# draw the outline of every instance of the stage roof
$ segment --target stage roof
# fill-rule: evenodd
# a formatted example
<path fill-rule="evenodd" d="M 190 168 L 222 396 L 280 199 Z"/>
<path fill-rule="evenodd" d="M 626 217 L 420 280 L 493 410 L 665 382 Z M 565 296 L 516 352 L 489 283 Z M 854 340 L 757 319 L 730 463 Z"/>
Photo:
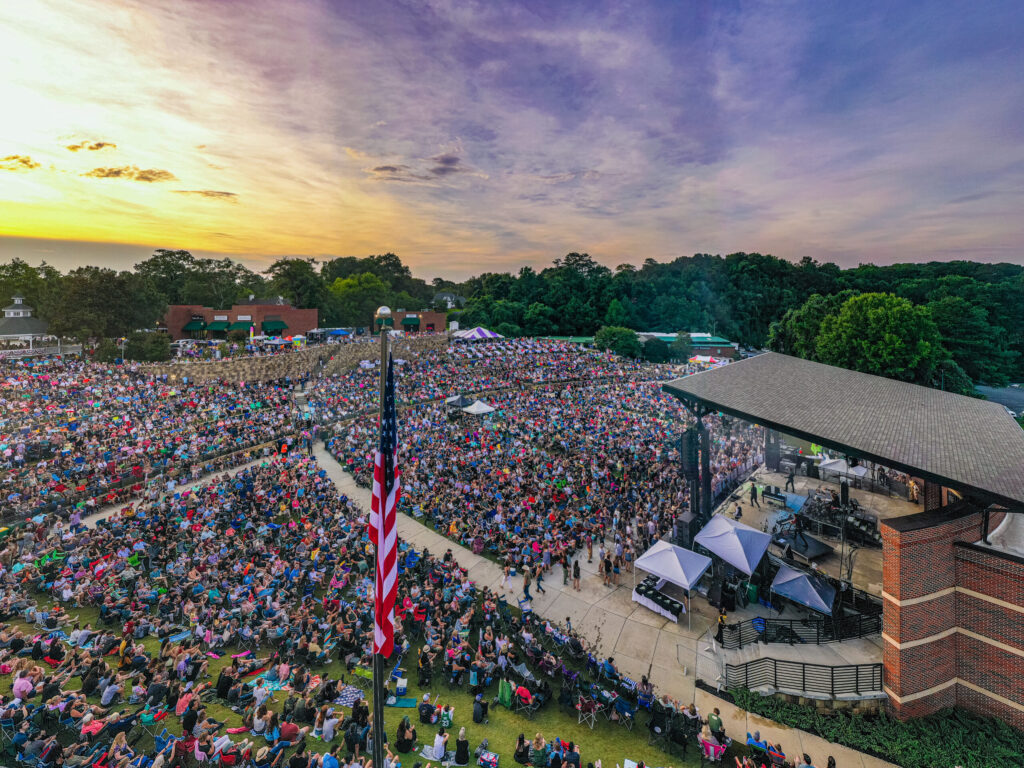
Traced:
<path fill-rule="evenodd" d="M 669 382 L 662 389 L 691 405 L 698 405 L 818 443 L 851 456 L 873 461 L 993 502 L 1018 506 L 1024 503 L 1024 431 L 999 404 L 774 353 L 767 353 Z"/>

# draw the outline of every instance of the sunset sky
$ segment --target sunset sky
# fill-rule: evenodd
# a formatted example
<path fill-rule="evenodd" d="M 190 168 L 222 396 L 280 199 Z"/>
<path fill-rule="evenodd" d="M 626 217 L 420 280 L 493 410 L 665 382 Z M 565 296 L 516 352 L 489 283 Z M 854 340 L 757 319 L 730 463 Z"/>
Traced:
<path fill-rule="evenodd" d="M 545 264 L 571 250 L 586 251 L 608 266 L 703 252 L 758 251 L 797 260 L 805 255 L 846 264 L 956 258 L 1021 263 L 1024 251 L 1024 3 L 1009 2 L 849 2 L 770 4 L 719 2 L 368 0 L 27 0 L 0 3 L 0 259 L 44 260 L 61 268 L 86 263 L 126 268 L 160 246 L 236 257 L 259 269 L 281 255 L 336 256 L 396 251 L 422 277 L 452 277 Z"/>

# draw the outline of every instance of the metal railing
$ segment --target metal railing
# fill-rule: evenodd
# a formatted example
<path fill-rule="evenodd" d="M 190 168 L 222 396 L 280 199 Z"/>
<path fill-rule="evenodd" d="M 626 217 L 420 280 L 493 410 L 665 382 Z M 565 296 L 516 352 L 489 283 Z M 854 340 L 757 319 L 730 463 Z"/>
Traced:
<path fill-rule="evenodd" d="M 775 690 L 808 694 L 827 695 L 833 697 L 843 695 L 857 695 L 882 692 L 882 663 L 841 666 L 833 666 L 810 664 L 766 658 L 761 658 L 739 665 L 725 664 L 725 687 L 755 689 L 769 687 Z"/>
<path fill-rule="evenodd" d="M 792 619 L 758 618 L 728 625 L 723 628 L 721 644 L 726 649 L 735 649 L 758 642 L 798 644 L 823 644 L 865 637 L 880 634 L 882 629 L 882 614 L 856 614 L 836 619 Z"/>

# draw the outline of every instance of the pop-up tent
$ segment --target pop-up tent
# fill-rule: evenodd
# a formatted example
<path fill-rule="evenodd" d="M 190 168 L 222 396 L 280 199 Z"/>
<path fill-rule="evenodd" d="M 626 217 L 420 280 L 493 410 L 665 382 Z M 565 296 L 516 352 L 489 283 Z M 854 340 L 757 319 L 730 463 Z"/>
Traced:
<path fill-rule="evenodd" d="M 819 612 L 831 615 L 833 603 L 835 596 L 835 589 L 819 577 L 782 565 L 779 570 L 771 586 L 772 592 Z"/>
<path fill-rule="evenodd" d="M 645 571 L 659 578 L 689 591 L 699 582 L 712 563 L 710 558 L 675 545 L 663 540 L 659 540 L 635 562 L 635 568 Z M 691 612 L 687 611 L 689 626 Z M 636 573 L 634 569 L 634 590 L 635 586 Z"/>
<path fill-rule="evenodd" d="M 327 333 L 332 336 L 347 336 L 351 335 L 351 332 L 343 329 L 333 329 Z"/>
<path fill-rule="evenodd" d="M 481 400 L 477 400 L 467 407 L 463 407 L 462 411 L 471 415 L 484 415 L 492 412 L 496 409 Z"/>
<path fill-rule="evenodd" d="M 500 339 L 505 337 L 488 329 L 479 326 L 474 328 L 456 332 L 455 337 L 467 341 L 493 339 Z"/>
<path fill-rule="evenodd" d="M 474 401 L 463 395 L 460 394 L 449 397 L 445 399 L 445 404 L 453 407 L 464 408 L 472 404 Z"/>
<path fill-rule="evenodd" d="M 710 558 L 675 545 L 663 540 L 659 540 L 635 562 L 635 567 L 665 580 L 687 590 L 691 589 L 696 585 L 712 563 Z"/>
<path fill-rule="evenodd" d="M 766 552 L 771 541 L 770 535 L 721 515 L 715 515 L 693 540 L 747 575 L 751 575 L 757 567 Z"/>
<path fill-rule="evenodd" d="M 868 469 L 861 465 L 851 467 L 845 459 L 830 459 L 820 463 L 818 469 L 822 471 L 826 471 L 833 472 L 844 475 L 849 475 L 857 477 L 863 477 L 868 473 Z"/>

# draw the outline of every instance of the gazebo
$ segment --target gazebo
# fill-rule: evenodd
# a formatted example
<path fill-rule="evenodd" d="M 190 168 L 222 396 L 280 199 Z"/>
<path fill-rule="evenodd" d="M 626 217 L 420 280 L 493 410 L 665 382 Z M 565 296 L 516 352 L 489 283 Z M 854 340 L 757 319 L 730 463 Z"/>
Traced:
<path fill-rule="evenodd" d="M 15 294 L 12 298 L 12 304 L 3 308 L 3 316 L 0 320 L 0 340 L 9 341 L 28 341 L 31 350 L 35 340 L 49 336 L 48 325 L 45 321 L 33 316 L 33 308 L 25 303 L 23 296 Z"/>

